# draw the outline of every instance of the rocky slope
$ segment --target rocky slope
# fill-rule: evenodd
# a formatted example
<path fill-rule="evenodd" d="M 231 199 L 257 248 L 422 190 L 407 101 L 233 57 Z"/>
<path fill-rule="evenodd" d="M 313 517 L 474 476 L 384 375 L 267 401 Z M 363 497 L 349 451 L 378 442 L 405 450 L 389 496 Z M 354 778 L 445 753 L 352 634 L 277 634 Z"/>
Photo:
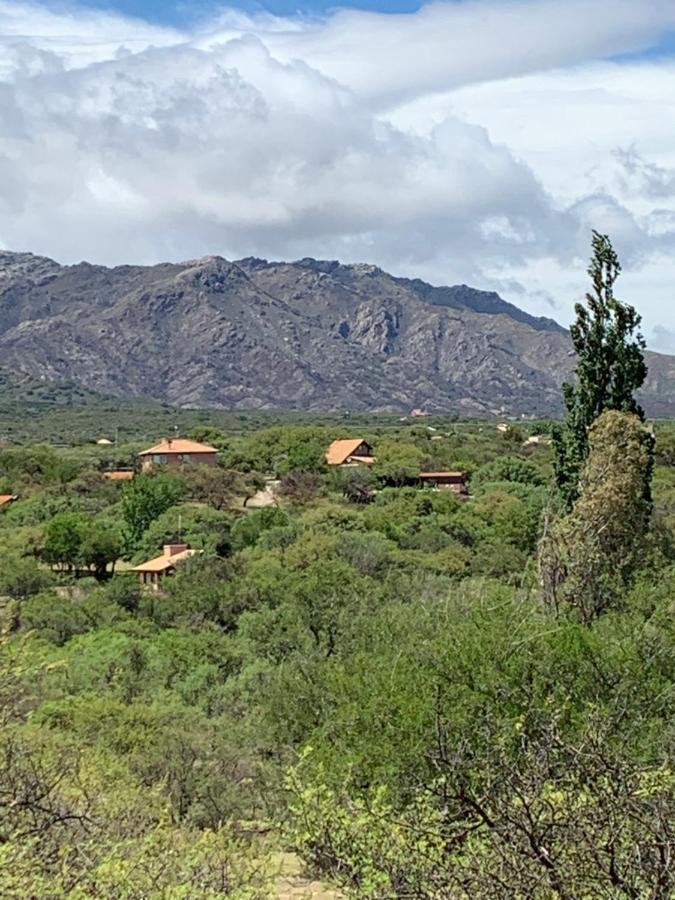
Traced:
<path fill-rule="evenodd" d="M 251 258 L 233 262 L 217 257 L 149 267 L 124 266 L 110 269 L 85 263 L 67 267 L 34 255 L 0 252 L 0 367 L 49 380 L 68 380 L 100 393 L 150 397 L 179 406 L 261 408 L 408 410 L 419 405 L 431 411 L 467 414 L 550 414 L 560 410 L 559 385 L 573 365 L 568 333 L 553 321 L 530 316 L 495 295 L 465 287 L 433 287 L 421 281 L 395 278 L 373 266 L 304 260 L 294 263 L 273 263 Z M 649 354 L 650 377 L 643 396 L 651 415 L 675 415 L 675 358 Z"/>

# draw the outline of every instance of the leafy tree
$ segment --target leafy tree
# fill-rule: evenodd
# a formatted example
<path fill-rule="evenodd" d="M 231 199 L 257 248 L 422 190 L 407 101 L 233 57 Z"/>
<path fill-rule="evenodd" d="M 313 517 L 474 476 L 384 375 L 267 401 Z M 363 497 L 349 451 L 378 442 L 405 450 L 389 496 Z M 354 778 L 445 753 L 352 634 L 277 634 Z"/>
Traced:
<path fill-rule="evenodd" d="M 121 550 L 121 543 L 118 535 L 112 527 L 106 523 L 89 520 L 84 514 L 76 512 L 65 512 L 55 515 L 46 526 L 41 554 L 43 559 L 52 565 L 58 565 L 71 571 L 80 567 L 93 568 L 95 576 L 101 579 L 105 574 L 108 563 L 113 562 L 119 557 Z"/>
<path fill-rule="evenodd" d="M 325 445 L 320 439 L 316 439 L 301 443 L 293 444 L 276 466 L 276 473 L 281 476 L 296 472 L 317 473 L 322 471 L 326 468 L 325 457 Z"/>
<path fill-rule="evenodd" d="M 193 548 L 224 556 L 228 554 L 230 549 L 230 529 L 232 521 L 232 514 L 205 506 L 188 504 L 179 504 L 169 508 L 155 519 L 148 527 L 139 542 L 136 557 L 146 558 L 157 555 L 158 548 L 168 543 L 187 543 Z"/>
<path fill-rule="evenodd" d="M 289 524 L 289 518 L 286 512 L 276 507 L 271 507 L 253 511 L 234 524 L 231 533 L 231 539 L 232 547 L 236 550 L 249 546 L 253 546 L 264 532 L 272 528 L 285 526 Z"/>
<path fill-rule="evenodd" d="M 70 571 L 75 568 L 80 561 L 82 542 L 89 525 L 87 518 L 82 513 L 72 512 L 64 512 L 56 515 L 50 520 L 45 529 L 42 556 L 44 560 L 52 565 L 58 565 Z"/>
<path fill-rule="evenodd" d="M 604 410 L 611 409 L 634 414 L 642 420 L 645 415 L 633 396 L 645 380 L 647 372 L 643 352 L 646 344 L 639 330 L 641 318 L 632 306 L 620 302 L 614 295 L 614 285 L 621 271 L 620 263 L 608 236 L 594 231 L 592 241 L 593 257 L 588 271 L 592 281 L 592 293 L 586 294 L 586 305 L 576 304 L 576 320 L 570 330 L 577 357 L 575 384 L 563 384 L 563 393 L 567 414 L 564 429 L 554 432 L 555 468 L 556 482 L 568 510 L 576 498 L 580 474 L 588 452 L 588 433 L 592 424 Z"/>
<path fill-rule="evenodd" d="M 237 472 L 211 466 L 195 465 L 184 468 L 182 475 L 185 485 L 185 493 L 190 499 L 206 503 L 217 510 L 225 510 L 232 507 L 237 499 L 247 496 L 254 481 L 250 476 L 244 476 Z"/>
<path fill-rule="evenodd" d="M 125 538 L 129 547 L 135 547 L 143 534 L 152 522 L 179 500 L 182 492 L 182 487 L 179 479 L 169 473 L 161 473 L 154 475 L 140 475 L 125 484 L 121 503 L 123 516 L 125 523 Z"/>
<path fill-rule="evenodd" d="M 281 476 L 278 492 L 280 496 L 298 505 L 306 505 L 315 499 L 320 489 L 321 483 L 319 476 L 311 471 L 298 469 L 290 472 L 289 474 Z"/>
<path fill-rule="evenodd" d="M 424 456 L 423 451 L 414 444 L 388 440 L 379 442 L 377 446 L 377 462 L 373 468 L 375 473 L 383 484 L 394 487 L 409 484 L 417 478 L 422 468 L 422 463 Z"/>
<path fill-rule="evenodd" d="M 101 588 L 105 599 L 117 605 L 128 612 L 135 612 L 139 607 L 142 595 L 142 591 L 136 578 L 134 577 L 118 577 L 109 581 L 106 585 Z"/>
<path fill-rule="evenodd" d="M 364 504 L 372 502 L 375 497 L 374 487 L 375 479 L 372 472 L 366 466 L 360 466 L 353 468 L 348 468 L 337 472 L 335 477 L 340 486 L 343 497 L 351 503 Z"/>
<path fill-rule="evenodd" d="M 512 482 L 527 485 L 540 485 L 544 483 L 544 479 L 541 470 L 531 461 L 509 456 L 498 458 L 481 466 L 476 470 L 471 479 L 471 484 L 473 491 L 486 483 L 499 481 Z"/>
<path fill-rule="evenodd" d="M 611 410 L 602 414 L 590 430 L 590 449 L 580 482 L 580 493 L 570 513 L 554 523 L 542 541 L 541 564 L 546 600 L 557 609 L 562 604 L 572 606 L 584 623 L 589 623 L 607 610 L 620 602 L 645 552 L 645 540 L 649 526 L 651 506 L 646 498 L 645 479 L 650 467 L 651 439 L 637 416 Z"/>
<path fill-rule="evenodd" d="M 53 576 L 39 567 L 34 559 L 3 559 L 0 575 L 0 594 L 14 599 L 21 600 L 39 593 L 50 585 Z"/>
<path fill-rule="evenodd" d="M 110 525 L 94 521 L 82 532 L 79 555 L 80 561 L 88 568 L 93 568 L 95 577 L 100 579 L 104 577 L 109 563 L 115 563 L 121 554 L 122 548 L 120 537 L 116 530 Z"/>
<path fill-rule="evenodd" d="M 212 426 L 199 426 L 191 430 L 189 438 L 195 441 L 213 446 L 220 450 L 225 449 L 229 443 L 229 437 L 223 430 Z"/>

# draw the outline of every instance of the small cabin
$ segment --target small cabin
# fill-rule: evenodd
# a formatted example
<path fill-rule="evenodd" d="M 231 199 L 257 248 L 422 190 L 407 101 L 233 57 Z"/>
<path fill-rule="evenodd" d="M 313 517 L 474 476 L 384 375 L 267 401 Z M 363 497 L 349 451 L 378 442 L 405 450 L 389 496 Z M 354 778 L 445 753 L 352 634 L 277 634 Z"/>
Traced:
<path fill-rule="evenodd" d="M 141 470 L 145 472 L 156 466 L 165 466 L 174 468 L 193 463 L 212 466 L 217 466 L 217 449 L 208 445 L 185 439 L 176 438 L 174 439 L 166 439 L 159 444 L 140 453 Z"/>
<path fill-rule="evenodd" d="M 0 494 L 0 508 L 2 508 L 10 505 L 18 499 L 18 496 L 13 494 Z"/>
<path fill-rule="evenodd" d="M 419 479 L 423 485 L 431 487 L 436 490 L 442 490 L 449 491 L 456 494 L 463 495 L 468 494 L 466 473 L 459 471 L 447 471 L 443 472 L 424 472 L 420 474 Z"/>
<path fill-rule="evenodd" d="M 374 463 L 376 460 L 373 454 L 373 448 L 364 439 L 354 439 L 336 440 L 329 447 L 325 454 L 326 464 L 334 466 L 349 466 L 368 465 Z"/>
<path fill-rule="evenodd" d="M 150 587 L 154 590 L 158 590 L 164 577 L 174 573 L 177 564 L 194 556 L 198 551 L 190 549 L 188 544 L 173 543 L 164 545 L 163 554 L 132 568 L 138 574 L 141 585 Z"/>

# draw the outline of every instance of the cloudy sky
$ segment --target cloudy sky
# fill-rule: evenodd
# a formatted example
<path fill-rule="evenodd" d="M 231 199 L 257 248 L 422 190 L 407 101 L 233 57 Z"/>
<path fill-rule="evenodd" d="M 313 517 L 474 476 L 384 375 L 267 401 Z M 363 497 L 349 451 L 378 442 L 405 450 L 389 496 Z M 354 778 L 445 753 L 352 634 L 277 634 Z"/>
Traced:
<path fill-rule="evenodd" d="M 573 304 L 583 294 L 591 228 L 611 233 L 625 266 L 620 295 L 640 308 L 651 347 L 675 353 L 675 0 L 440 0 L 426 4 L 409 0 L 348 0 L 339 8 L 325 0 L 250 0 L 221 4 L 203 0 L 84 0 L 80 3 L 0 0 L 0 247 L 46 254 L 68 264 L 82 259 L 108 264 L 186 259 L 209 254 L 295 259 L 306 255 L 375 263 L 395 273 L 492 289 L 531 312 L 569 322 Z"/>

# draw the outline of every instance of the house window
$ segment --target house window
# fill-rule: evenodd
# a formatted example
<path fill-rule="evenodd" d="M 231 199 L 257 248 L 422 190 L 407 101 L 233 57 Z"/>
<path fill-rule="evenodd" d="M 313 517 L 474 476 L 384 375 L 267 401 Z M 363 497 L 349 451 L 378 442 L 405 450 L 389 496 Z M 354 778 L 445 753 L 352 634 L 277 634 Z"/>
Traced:
<path fill-rule="evenodd" d="M 180 460 L 183 462 L 190 462 L 191 458 L 190 454 L 189 453 L 185 453 L 180 456 Z"/>
<path fill-rule="evenodd" d="M 154 464 L 166 464 L 167 458 L 165 454 L 154 454 L 152 458 Z"/>

